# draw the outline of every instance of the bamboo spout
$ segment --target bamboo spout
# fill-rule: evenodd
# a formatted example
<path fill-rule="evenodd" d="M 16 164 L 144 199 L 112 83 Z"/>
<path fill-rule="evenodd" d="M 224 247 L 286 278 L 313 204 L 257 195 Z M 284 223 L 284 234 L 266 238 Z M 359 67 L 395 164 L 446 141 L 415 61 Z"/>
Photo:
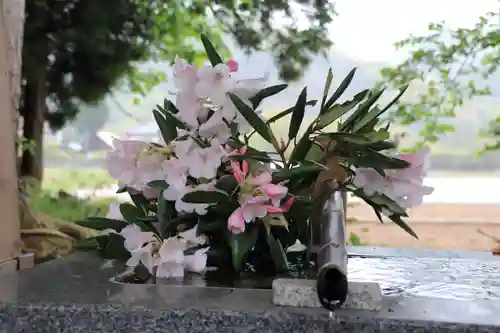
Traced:
<path fill-rule="evenodd" d="M 320 229 L 319 238 L 320 248 L 317 254 L 317 265 L 318 269 L 317 278 L 317 291 L 319 299 L 323 307 L 331 311 L 337 309 L 346 301 L 348 289 L 347 270 L 347 265 L 348 257 L 346 247 L 344 209 L 342 195 L 339 191 L 335 191 L 322 201 L 322 211 L 318 213 L 317 217 L 318 221 L 311 221 L 319 224 Z"/>

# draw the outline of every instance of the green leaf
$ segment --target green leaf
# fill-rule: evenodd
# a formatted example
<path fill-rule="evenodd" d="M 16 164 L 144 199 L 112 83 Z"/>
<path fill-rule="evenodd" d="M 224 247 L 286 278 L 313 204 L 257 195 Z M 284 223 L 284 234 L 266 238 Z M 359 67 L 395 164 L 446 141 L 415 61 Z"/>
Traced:
<path fill-rule="evenodd" d="M 270 232 L 267 236 L 267 244 L 268 242 L 271 257 L 275 265 L 277 272 L 286 272 L 289 268 L 287 257 L 282 245 L 279 240 L 277 240 Z"/>
<path fill-rule="evenodd" d="M 274 183 L 275 182 L 279 182 L 293 178 L 300 177 L 304 177 L 321 171 L 326 169 L 326 167 L 318 164 L 308 163 L 289 169 L 282 169 L 278 171 L 272 173 Z"/>
<path fill-rule="evenodd" d="M 167 201 L 161 196 L 158 201 L 157 208 L 157 216 L 159 223 L 159 232 L 161 237 L 165 238 L 169 236 L 169 232 L 171 228 L 175 214 L 175 203 Z"/>
<path fill-rule="evenodd" d="M 364 90 L 354 96 L 352 100 L 347 101 L 341 104 L 337 104 L 331 107 L 318 117 L 317 126 L 316 124 L 316 129 L 322 129 L 326 127 L 350 111 L 362 101 L 366 96 L 369 92 L 369 90 Z"/>
<path fill-rule="evenodd" d="M 198 223 L 197 231 L 201 233 L 204 233 L 217 231 L 221 230 L 222 231 L 226 229 L 227 229 L 227 219 L 200 219 Z"/>
<path fill-rule="evenodd" d="M 380 97 L 385 90 L 385 88 L 378 91 L 371 91 L 366 101 L 362 103 L 352 115 L 343 123 L 341 127 L 341 131 L 346 132 L 351 131 L 354 127 L 357 122 L 368 114 L 369 109 Z"/>
<path fill-rule="evenodd" d="M 385 112 L 395 104 L 401 97 L 406 91 L 408 89 L 409 85 L 408 83 L 407 85 L 403 86 L 400 90 L 397 96 L 380 112 L 383 114 Z"/>
<path fill-rule="evenodd" d="M 229 96 L 235 106 L 243 116 L 258 134 L 262 136 L 264 139 L 270 143 L 273 143 L 273 141 L 276 141 L 273 136 L 270 129 L 266 124 L 256 113 L 252 108 L 245 103 L 237 96 L 233 94 L 229 94 Z"/>
<path fill-rule="evenodd" d="M 189 126 L 180 120 L 170 111 L 164 108 L 159 105 L 156 105 L 158 109 L 163 115 L 168 123 L 172 124 L 170 125 L 181 129 L 188 130 Z"/>
<path fill-rule="evenodd" d="M 351 152 L 347 151 L 347 155 L 342 152 L 338 153 L 342 156 L 346 157 L 348 161 L 358 167 L 363 167 L 383 169 L 401 169 L 405 168 L 409 166 L 408 162 L 403 160 L 391 157 L 369 149 L 359 151 L 355 151 Z"/>
<path fill-rule="evenodd" d="M 180 113 L 179 112 L 179 111 L 176 107 L 170 100 L 166 99 L 164 99 L 164 106 L 163 104 L 164 109 L 168 110 L 174 114 Z"/>
<path fill-rule="evenodd" d="M 165 190 L 170 186 L 163 180 L 154 180 L 156 181 L 152 181 L 147 184 L 149 187 L 160 190 L 161 191 Z"/>
<path fill-rule="evenodd" d="M 328 94 L 329 93 L 333 78 L 333 74 L 331 68 L 329 68 L 326 81 L 325 84 L 321 105 L 320 114 L 323 109 L 325 105 Z"/>
<path fill-rule="evenodd" d="M 110 234 L 108 235 L 102 235 L 95 237 L 95 239 L 98 245 L 97 250 L 101 257 L 107 259 L 128 260 L 130 257 L 130 253 L 125 249 L 124 244 L 124 238 L 117 234 Z"/>
<path fill-rule="evenodd" d="M 278 84 L 280 85 L 276 85 L 268 87 L 267 87 L 261 90 L 254 96 L 250 98 L 250 102 L 251 102 L 254 109 L 256 109 L 265 98 L 270 97 L 279 93 L 288 87 L 288 85 L 286 84 Z"/>
<path fill-rule="evenodd" d="M 129 195 L 131 199 L 135 206 L 141 214 L 137 216 L 146 216 L 148 213 L 150 206 L 150 200 L 146 199 L 142 193 L 134 193 L 131 191 L 129 191 Z"/>
<path fill-rule="evenodd" d="M 225 175 L 218 179 L 215 185 L 215 187 L 225 192 L 225 193 L 232 194 L 235 190 L 237 188 L 238 184 L 236 180 L 233 176 L 229 175 Z"/>
<path fill-rule="evenodd" d="M 337 89 L 334 93 L 328 100 L 325 104 L 323 109 L 321 110 L 328 110 L 342 95 L 346 90 L 351 82 L 355 74 L 357 68 L 353 68 L 348 74 L 341 83 Z"/>
<path fill-rule="evenodd" d="M 123 203 L 121 204 L 120 205 L 120 211 L 125 220 L 130 223 L 134 223 L 135 222 L 137 217 L 142 216 L 144 216 L 144 213 L 140 209 L 129 203 Z"/>
<path fill-rule="evenodd" d="M 96 241 L 96 237 L 90 237 L 92 238 L 87 238 L 80 241 L 75 244 L 74 249 L 81 251 L 94 251 L 98 249 L 98 242 Z"/>
<path fill-rule="evenodd" d="M 182 199 L 183 201 L 188 203 L 207 204 L 212 204 L 221 203 L 229 201 L 229 197 L 228 194 L 221 191 L 194 191 L 185 194 Z"/>
<path fill-rule="evenodd" d="M 401 216 L 395 214 L 389 217 L 393 222 L 399 226 L 408 233 L 415 238 L 418 239 L 418 237 L 417 235 L 409 225 L 401 219 Z"/>
<path fill-rule="evenodd" d="M 301 162 L 307 155 L 311 148 L 313 144 L 313 143 L 309 138 L 310 133 L 309 128 L 299 141 L 297 145 L 294 148 L 291 154 L 290 155 L 290 161 L 295 162 Z"/>
<path fill-rule="evenodd" d="M 231 249 L 232 261 L 233 266 L 236 271 L 240 271 L 243 265 L 244 260 L 250 251 L 252 250 L 256 243 L 258 238 L 258 226 L 254 225 L 249 227 L 243 233 L 237 234 L 233 234 L 228 231 L 228 245 Z"/>
<path fill-rule="evenodd" d="M 96 230 L 101 230 L 112 229 L 119 232 L 129 224 L 124 221 L 118 220 L 99 217 L 90 217 L 86 220 L 80 221 L 75 221 L 76 224 L 85 227 L 90 228 Z"/>
<path fill-rule="evenodd" d="M 165 118 L 159 111 L 155 110 L 153 110 L 153 115 L 162 135 L 163 138 L 166 144 L 168 144 L 177 137 L 177 130 L 174 122 L 168 122 Z"/>
<path fill-rule="evenodd" d="M 201 40 L 202 42 L 208 57 L 213 67 L 214 66 L 223 63 L 222 59 L 215 49 L 213 45 L 205 34 L 201 34 Z"/>
<path fill-rule="evenodd" d="M 306 104 L 307 100 L 307 86 L 301 92 L 298 98 L 295 106 L 293 111 L 290 123 L 288 135 L 289 140 L 293 140 L 296 136 L 302 123 L 304 117 Z"/>
<path fill-rule="evenodd" d="M 323 133 L 326 135 L 331 139 L 337 141 L 341 141 L 358 145 L 367 145 L 372 143 L 372 140 L 366 136 L 360 134 L 352 133 L 340 132 L 337 132 L 333 133 Z"/>
<path fill-rule="evenodd" d="M 286 116 L 290 114 L 294 111 L 294 107 L 291 107 L 277 114 L 270 118 L 266 121 L 266 124 L 271 124 Z M 315 106 L 315 105 L 317 101 L 316 100 L 306 101 L 306 106 Z"/>

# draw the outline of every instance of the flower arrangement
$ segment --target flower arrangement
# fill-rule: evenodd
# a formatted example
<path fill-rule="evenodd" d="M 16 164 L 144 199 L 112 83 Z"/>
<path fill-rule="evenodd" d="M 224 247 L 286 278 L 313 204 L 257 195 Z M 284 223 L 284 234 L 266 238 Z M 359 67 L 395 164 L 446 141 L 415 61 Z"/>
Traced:
<path fill-rule="evenodd" d="M 224 62 L 208 39 L 203 34 L 201 38 L 210 62 L 199 68 L 178 59 L 174 66 L 174 79 L 176 90 L 176 103 L 167 100 L 153 112 L 162 139 L 149 143 L 131 140 L 114 140 L 114 150 L 108 154 L 108 172 L 119 182 L 121 192 L 128 192 L 133 203 L 112 204 L 107 218 L 90 218 L 79 223 L 102 231 L 99 236 L 87 240 L 83 246 L 97 249 L 104 257 L 126 260 L 127 267 L 146 267 L 151 275 L 158 278 L 183 277 L 186 271 L 202 272 L 209 266 L 239 272 L 248 269 L 248 260 L 252 256 L 259 265 L 276 273 L 290 269 L 286 250 L 294 244 L 310 252 L 313 227 L 310 218 L 320 188 L 326 184 L 332 189 L 352 193 L 367 202 L 381 221 L 383 214 L 416 238 L 415 232 L 403 221 L 407 209 L 422 202 L 422 197 L 433 191 L 422 184 L 426 173 L 428 151 L 407 155 L 393 153 L 395 146 L 389 139 L 389 125 L 381 126 L 380 117 L 398 101 L 406 87 L 385 107 L 375 105 L 384 90 L 364 90 L 343 103 L 337 102 L 349 86 L 356 70 L 351 71 L 331 96 L 332 71 L 328 72 L 322 101 L 308 100 L 305 87 L 291 107 L 268 119 L 264 119 L 257 110 L 263 100 L 284 91 L 286 84 L 264 87 L 265 79 L 237 80 L 238 64 L 235 60 Z M 276 138 L 270 125 L 286 116 L 291 116 L 287 138 Z M 264 151 L 253 147 L 249 139 L 258 134 L 275 149 Z M 306 128 L 301 129 L 308 107 L 317 107 L 318 115 Z"/>

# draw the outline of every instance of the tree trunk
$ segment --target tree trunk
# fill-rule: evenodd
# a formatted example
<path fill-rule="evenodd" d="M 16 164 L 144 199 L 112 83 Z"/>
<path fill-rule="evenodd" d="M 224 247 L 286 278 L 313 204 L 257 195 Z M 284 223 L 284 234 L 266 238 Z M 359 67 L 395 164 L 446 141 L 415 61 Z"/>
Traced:
<path fill-rule="evenodd" d="M 27 82 L 25 88 L 24 103 L 22 112 L 23 118 L 23 135 L 27 140 L 35 142 L 34 148 L 30 150 L 24 150 L 22 154 L 21 171 L 21 177 L 28 176 L 41 181 L 43 174 L 43 142 L 44 120 L 44 113 L 46 105 L 45 101 L 46 93 L 45 83 L 46 75 L 46 69 L 44 63 L 40 68 L 37 75 Z"/>
<path fill-rule="evenodd" d="M 19 102 L 21 57 L 22 27 L 24 20 L 24 0 L 0 0 L 0 71 L 1 75 L 0 80 L 0 198 L 0 209 L 2 213 L 0 239 L 0 262 L 19 255 L 20 249 L 19 193 L 16 163 L 17 159 L 15 149 L 17 122 L 17 109 Z"/>

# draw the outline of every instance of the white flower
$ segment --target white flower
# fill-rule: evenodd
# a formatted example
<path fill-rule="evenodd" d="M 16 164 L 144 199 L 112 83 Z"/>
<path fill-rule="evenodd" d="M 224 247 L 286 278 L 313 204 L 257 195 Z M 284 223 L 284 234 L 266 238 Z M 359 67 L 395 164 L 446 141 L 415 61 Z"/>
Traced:
<path fill-rule="evenodd" d="M 199 273 L 203 272 L 206 268 L 207 264 L 207 257 L 206 252 L 207 252 L 209 248 L 208 247 L 197 250 L 193 255 L 189 255 L 185 256 L 184 261 L 184 266 L 186 270 L 193 272 Z"/>
<path fill-rule="evenodd" d="M 160 278 L 179 277 L 184 277 L 184 250 L 186 246 L 186 242 L 180 238 L 172 237 L 165 240 L 164 241 L 158 252 L 158 257 L 156 260 L 157 267 L 156 276 Z"/>
<path fill-rule="evenodd" d="M 184 202 L 182 199 L 185 194 L 194 191 L 198 188 L 194 186 L 185 186 L 182 188 L 178 188 L 170 187 L 166 189 L 163 193 L 165 200 L 170 201 L 175 201 L 175 208 L 177 212 L 196 213 L 199 215 L 205 215 L 207 212 L 208 204 L 197 204 Z"/>
<path fill-rule="evenodd" d="M 143 232 L 137 225 L 133 224 L 126 227 L 119 233 L 124 239 L 124 246 L 129 253 L 130 251 L 131 257 L 127 262 L 127 266 L 131 267 L 135 267 L 141 263 L 152 273 L 153 261 L 152 246 L 152 242 L 154 239 L 154 234 L 151 232 Z"/>
<path fill-rule="evenodd" d="M 197 73 L 200 81 L 196 84 L 195 89 L 197 96 L 201 98 L 209 98 L 214 105 L 223 105 L 228 99 L 227 93 L 231 91 L 235 87 L 236 81 L 231 76 L 229 67 L 225 64 L 219 64 L 214 67 L 210 65 L 206 65 L 198 69 Z"/>
<path fill-rule="evenodd" d="M 196 226 L 188 230 L 181 232 L 178 233 L 178 236 L 182 238 L 186 241 L 188 246 L 190 246 L 203 245 L 207 243 L 207 239 L 206 236 L 202 235 L 197 236 L 198 225 L 196 225 Z"/>
<path fill-rule="evenodd" d="M 130 267 L 135 267 L 141 263 L 146 267 L 151 274 L 153 274 L 153 267 L 154 263 L 152 251 L 152 245 L 153 244 L 149 243 L 144 246 L 140 248 L 134 250 L 130 252 L 131 258 L 125 264 Z"/>
<path fill-rule="evenodd" d="M 125 239 L 124 244 L 125 248 L 130 252 L 137 250 L 143 247 L 147 243 L 151 242 L 154 238 L 154 234 L 151 232 L 144 232 L 135 224 L 131 224 L 121 230 L 120 235 Z"/>
<path fill-rule="evenodd" d="M 198 130 L 199 135 L 205 138 L 209 139 L 214 137 L 221 142 L 227 142 L 231 135 L 230 130 L 224 121 L 223 116 L 221 112 L 215 112 L 207 121 L 201 124 Z"/>
<path fill-rule="evenodd" d="M 163 177 L 171 190 L 181 189 L 186 186 L 187 174 L 189 169 L 185 162 L 180 159 L 172 158 L 163 162 L 162 169 Z"/>
<path fill-rule="evenodd" d="M 221 145 L 215 141 L 215 145 L 213 145 L 207 148 L 197 148 L 192 151 L 186 158 L 187 162 L 189 166 L 189 173 L 192 177 L 197 178 L 202 178 L 211 179 L 216 177 L 218 168 L 219 168 L 222 162 L 222 159 L 225 153 Z"/>
<path fill-rule="evenodd" d="M 120 207 L 120 202 L 114 201 L 109 204 L 109 210 L 107 216 L 106 214 L 106 218 L 110 219 L 123 221 L 125 220 L 121 212 Z"/>

